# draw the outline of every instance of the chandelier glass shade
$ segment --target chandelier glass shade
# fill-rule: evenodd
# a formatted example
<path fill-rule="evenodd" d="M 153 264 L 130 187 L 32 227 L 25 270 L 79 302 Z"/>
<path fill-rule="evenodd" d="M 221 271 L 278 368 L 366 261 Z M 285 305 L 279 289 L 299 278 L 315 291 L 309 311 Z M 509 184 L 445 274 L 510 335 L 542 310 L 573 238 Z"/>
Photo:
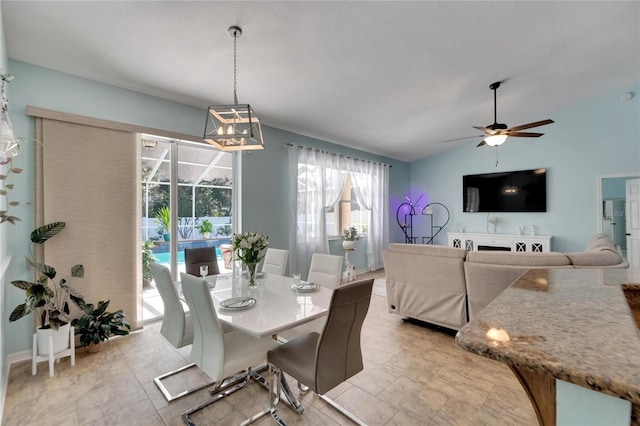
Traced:
<path fill-rule="evenodd" d="M 203 140 L 223 151 L 257 150 L 264 149 L 264 144 L 260 121 L 249 104 L 239 104 L 237 97 L 237 38 L 243 33 L 239 27 L 233 26 L 228 29 L 228 33 L 233 37 L 234 43 L 234 105 L 209 105 Z"/>

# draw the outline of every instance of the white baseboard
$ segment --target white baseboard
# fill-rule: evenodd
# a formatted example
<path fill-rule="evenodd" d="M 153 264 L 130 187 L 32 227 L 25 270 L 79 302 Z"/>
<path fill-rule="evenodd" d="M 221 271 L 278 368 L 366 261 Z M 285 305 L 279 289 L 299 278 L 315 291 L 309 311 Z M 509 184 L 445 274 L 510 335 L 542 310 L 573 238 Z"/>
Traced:
<path fill-rule="evenodd" d="M 24 351 L 18 352 L 11 354 L 10 353 L 7 357 L 8 370 L 9 372 L 12 364 L 24 361 L 31 360 L 32 358 L 32 350 L 26 350 Z"/>

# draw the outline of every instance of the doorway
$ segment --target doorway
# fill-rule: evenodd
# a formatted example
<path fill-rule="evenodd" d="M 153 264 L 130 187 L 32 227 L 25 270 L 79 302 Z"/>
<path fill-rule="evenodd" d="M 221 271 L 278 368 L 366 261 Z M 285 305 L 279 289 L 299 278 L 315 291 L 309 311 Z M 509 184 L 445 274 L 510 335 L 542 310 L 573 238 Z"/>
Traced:
<path fill-rule="evenodd" d="M 179 272 L 184 272 L 184 250 L 188 248 L 215 247 L 220 272 L 230 272 L 230 263 L 225 261 L 224 252 L 229 250 L 232 232 L 233 168 L 233 155 L 201 143 L 170 139 L 143 133 L 141 137 L 141 176 L 142 192 L 141 230 L 143 245 L 143 322 L 148 323 L 163 317 L 164 307 L 147 264 L 153 262 L 164 264 L 171 270 L 174 281 L 178 279 Z"/>
<path fill-rule="evenodd" d="M 606 175 L 597 177 L 597 193 L 598 211 L 597 226 L 598 232 L 605 233 L 612 237 L 616 245 L 620 246 L 623 255 L 628 261 L 626 242 L 626 218 L 625 191 L 626 181 L 640 177 L 640 172 L 636 173 Z"/>

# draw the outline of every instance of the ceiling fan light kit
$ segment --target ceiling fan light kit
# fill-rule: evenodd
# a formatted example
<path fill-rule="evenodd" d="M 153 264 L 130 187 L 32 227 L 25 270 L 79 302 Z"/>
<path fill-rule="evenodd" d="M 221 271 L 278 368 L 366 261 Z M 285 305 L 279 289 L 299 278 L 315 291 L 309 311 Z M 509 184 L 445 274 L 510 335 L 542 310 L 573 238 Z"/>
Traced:
<path fill-rule="evenodd" d="M 228 105 L 213 105 L 208 108 L 207 118 L 205 126 L 204 137 L 205 141 L 223 151 L 259 150 L 264 149 L 264 144 L 260 121 L 249 104 L 239 104 L 237 97 L 237 60 L 237 40 L 242 34 L 242 29 L 236 26 L 230 26 L 228 32 L 234 41 L 234 104 Z"/>

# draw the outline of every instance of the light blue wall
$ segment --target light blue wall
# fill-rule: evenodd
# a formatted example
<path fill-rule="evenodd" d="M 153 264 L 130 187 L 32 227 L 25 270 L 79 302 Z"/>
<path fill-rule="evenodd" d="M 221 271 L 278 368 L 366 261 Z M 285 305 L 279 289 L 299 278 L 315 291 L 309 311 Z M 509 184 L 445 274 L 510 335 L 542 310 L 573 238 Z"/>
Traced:
<path fill-rule="evenodd" d="M 474 147 L 478 143 L 470 142 L 450 151 L 411 164 L 411 185 L 413 198 L 425 192 L 430 200 L 444 203 L 451 210 L 452 218 L 448 231 L 452 231 L 455 223 L 460 223 L 467 232 L 486 232 L 487 213 L 462 213 L 462 175 L 547 167 L 547 213 L 502 213 L 494 214 L 504 221 L 498 226 L 498 233 L 517 233 L 518 225 L 535 225 L 541 234 L 553 236 L 552 247 L 553 251 L 578 251 L 584 249 L 591 235 L 596 232 L 598 227 L 596 176 L 619 174 L 637 174 L 640 169 L 640 85 L 637 83 L 559 111 L 551 111 L 531 120 L 552 118 L 556 123 L 540 128 L 545 135 L 538 139 L 511 138 L 497 150 L 499 163 L 496 168 L 496 149 L 491 147 Z M 636 94 L 630 101 L 621 102 L 620 95 L 628 91 Z M 437 237 L 437 244 L 447 244 L 446 235 Z"/>
<path fill-rule="evenodd" d="M 616 178 L 606 178 L 602 179 L 602 196 L 603 200 L 610 199 L 624 199 L 626 195 L 626 185 L 625 183 L 628 178 L 624 177 L 620 177 Z"/>
<path fill-rule="evenodd" d="M 9 69 L 17 78 L 12 82 L 11 117 L 16 135 L 33 137 L 33 120 L 26 116 L 26 106 L 30 105 L 53 110 L 188 134 L 201 138 L 205 117 L 205 110 L 164 100 L 17 61 L 9 60 Z M 409 180 L 409 164 L 381 157 L 265 126 L 263 130 L 267 149 L 243 156 L 243 224 L 245 229 L 261 230 L 268 234 L 273 247 L 288 248 L 288 197 L 287 193 L 288 183 L 285 142 L 323 148 L 333 152 L 348 154 L 359 158 L 376 160 L 391 164 L 390 191 L 394 198 L 407 189 Z M 27 253 L 28 236 L 34 225 L 33 202 L 34 183 L 33 166 L 34 151 L 32 143 L 28 143 L 17 159 L 19 166 L 26 170 L 16 188 L 16 195 L 30 204 L 16 210 L 17 215 L 22 218 L 22 222 L 7 229 L 7 243 L 15 259 L 24 259 Z M 30 338 L 34 323 L 27 318 L 9 325 L 3 315 L 0 319 L 7 332 L 7 354 L 30 349 Z M 25 292 L 5 285 L 6 299 L 5 308 L 11 309 L 23 300 Z M 29 276 L 23 261 L 14 261 L 8 272 L 12 279 L 25 279 Z"/>

